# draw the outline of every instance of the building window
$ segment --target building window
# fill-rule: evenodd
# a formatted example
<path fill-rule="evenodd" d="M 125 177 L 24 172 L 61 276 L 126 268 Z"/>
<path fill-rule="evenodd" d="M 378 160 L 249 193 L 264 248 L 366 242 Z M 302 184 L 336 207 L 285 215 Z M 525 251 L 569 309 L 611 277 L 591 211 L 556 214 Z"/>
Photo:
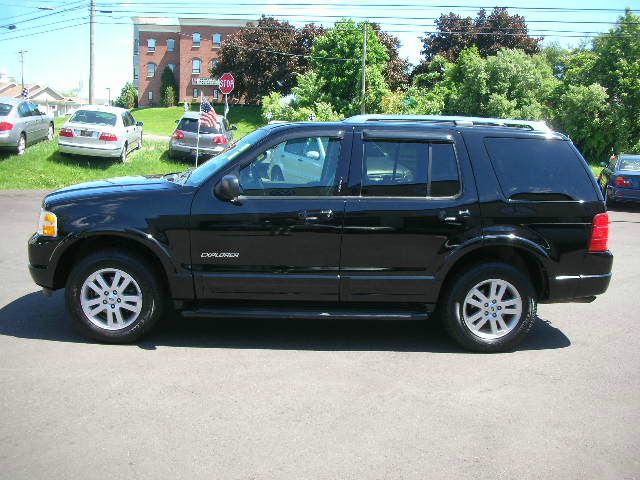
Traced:
<path fill-rule="evenodd" d="M 151 101 L 153 100 L 153 93 L 152 91 L 148 91 L 148 100 Z"/>
<path fill-rule="evenodd" d="M 150 37 L 147 41 L 147 51 L 150 52 L 150 53 L 155 51 L 156 43 L 155 39 L 151 38 Z"/>
<path fill-rule="evenodd" d="M 218 63 L 219 62 L 215 59 L 212 59 L 210 62 L 210 66 L 211 70 L 215 69 L 217 67 Z"/>
<path fill-rule="evenodd" d="M 136 65 L 134 65 L 133 70 L 133 77 L 136 81 L 138 78 L 138 66 Z"/>
<path fill-rule="evenodd" d="M 147 77 L 150 78 L 155 76 L 155 72 L 156 66 L 154 63 L 148 63 L 147 66 Z"/>
<path fill-rule="evenodd" d="M 168 39 L 167 42 L 167 51 L 169 52 L 173 52 L 175 47 L 175 40 L 173 39 Z"/>
<path fill-rule="evenodd" d="M 199 97 L 199 90 L 196 88 L 194 88 L 193 91 L 193 97 L 194 99 L 198 99 Z"/>
<path fill-rule="evenodd" d="M 214 100 L 218 100 L 219 96 L 219 92 L 216 88 L 213 92 L 213 98 Z"/>
<path fill-rule="evenodd" d="M 174 64 L 170 63 L 166 66 L 172 71 L 170 72 L 174 72 L 175 66 Z"/>
<path fill-rule="evenodd" d="M 221 44 L 221 34 L 217 33 L 214 33 L 212 36 L 212 44 L 213 48 L 220 48 Z"/>
<path fill-rule="evenodd" d="M 134 42 L 134 55 L 138 55 L 139 53 L 139 48 L 140 42 L 138 38 L 136 38 Z"/>
<path fill-rule="evenodd" d="M 201 70 L 201 60 L 196 58 L 195 57 L 192 61 L 192 74 L 200 74 Z"/>
<path fill-rule="evenodd" d="M 194 32 L 192 35 L 193 47 L 200 47 L 201 37 L 200 33 L 198 32 Z"/>

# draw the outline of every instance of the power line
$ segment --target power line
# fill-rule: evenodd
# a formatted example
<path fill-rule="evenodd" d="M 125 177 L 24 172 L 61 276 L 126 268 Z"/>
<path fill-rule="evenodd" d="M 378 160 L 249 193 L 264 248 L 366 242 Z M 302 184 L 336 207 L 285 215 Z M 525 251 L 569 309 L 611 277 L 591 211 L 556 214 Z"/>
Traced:
<path fill-rule="evenodd" d="M 518 6 L 506 6 L 494 5 L 490 6 L 472 5 L 424 5 L 401 3 L 340 3 L 339 7 L 395 8 L 404 7 L 418 9 L 459 9 L 492 10 L 495 8 L 502 8 L 510 10 L 549 11 L 580 12 L 602 12 L 623 13 L 626 9 L 603 8 L 563 7 L 540 7 Z M 98 3 L 99 6 L 118 6 L 122 5 L 129 6 L 165 5 L 170 6 L 183 7 L 188 5 L 201 6 L 201 3 L 191 2 L 159 1 L 154 1 L 150 3 L 140 2 L 130 2 Z M 269 2 L 268 6 L 326 6 L 326 3 L 320 2 Z M 241 3 L 234 3 L 234 7 L 253 6 L 265 6 L 265 2 L 245 2 Z"/>
<path fill-rule="evenodd" d="M 74 11 L 80 9 L 84 7 L 84 5 L 77 5 L 80 4 L 85 4 L 84 0 L 79 0 L 81 1 L 74 2 L 69 5 L 75 5 L 75 6 L 61 10 L 56 11 L 42 15 L 27 19 L 16 22 L 11 22 L 11 24 L 16 25 L 27 23 L 36 20 L 62 14 L 67 12 Z M 8 26 L 8 25 L 0 25 L 0 28 Z"/>
<path fill-rule="evenodd" d="M 53 29 L 18 36 L 9 38 L 4 38 L 0 39 L 0 42 L 6 42 L 18 39 L 20 38 L 29 37 L 46 33 L 63 30 L 77 27 L 85 25 L 90 22 L 86 21 L 81 23 L 73 25 L 61 27 Z"/>

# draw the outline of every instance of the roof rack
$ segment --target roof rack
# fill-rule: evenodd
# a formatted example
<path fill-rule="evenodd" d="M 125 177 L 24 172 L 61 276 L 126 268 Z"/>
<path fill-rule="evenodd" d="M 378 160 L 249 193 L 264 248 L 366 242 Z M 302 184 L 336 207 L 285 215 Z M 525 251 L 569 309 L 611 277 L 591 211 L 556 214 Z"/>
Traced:
<path fill-rule="evenodd" d="M 454 126 L 468 127 L 477 126 L 527 129 L 533 131 L 548 133 L 552 131 L 548 125 L 542 121 L 534 121 L 511 119 L 505 119 L 476 117 L 454 116 L 424 115 L 404 115 L 382 114 L 373 114 L 369 115 L 356 115 L 342 120 L 347 123 L 386 122 L 414 122 L 438 124 L 446 124 Z"/>

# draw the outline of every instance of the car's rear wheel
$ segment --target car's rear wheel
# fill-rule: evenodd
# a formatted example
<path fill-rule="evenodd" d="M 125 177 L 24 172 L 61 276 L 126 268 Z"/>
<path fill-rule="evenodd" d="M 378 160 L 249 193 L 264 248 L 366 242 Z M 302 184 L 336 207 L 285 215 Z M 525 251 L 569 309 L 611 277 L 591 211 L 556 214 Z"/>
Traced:
<path fill-rule="evenodd" d="M 54 125 L 51 123 L 48 128 L 47 135 L 47 140 L 50 141 L 53 139 L 54 135 Z"/>
<path fill-rule="evenodd" d="M 121 151 L 119 159 L 120 163 L 125 163 L 127 158 L 127 154 L 128 144 L 125 142 Z"/>
<path fill-rule="evenodd" d="M 17 145 L 16 150 L 17 155 L 22 155 L 25 153 L 26 147 L 26 135 L 23 133 L 21 133 L 20 137 L 19 137 Z"/>
<path fill-rule="evenodd" d="M 455 279 L 445 292 L 441 315 L 449 334 L 463 347 L 470 350 L 482 352 L 499 352 L 511 350 L 517 346 L 531 329 L 536 319 L 536 304 L 534 290 L 528 277 L 513 266 L 497 262 L 490 262 L 476 265 L 466 270 Z"/>
<path fill-rule="evenodd" d="M 108 343 L 124 343 L 134 341 L 149 331 L 162 315 L 164 310 L 164 297 L 162 285 L 157 280 L 158 274 L 136 256 L 118 250 L 107 250 L 84 257 L 73 269 L 67 281 L 65 294 L 67 306 L 76 327 L 87 337 Z"/>

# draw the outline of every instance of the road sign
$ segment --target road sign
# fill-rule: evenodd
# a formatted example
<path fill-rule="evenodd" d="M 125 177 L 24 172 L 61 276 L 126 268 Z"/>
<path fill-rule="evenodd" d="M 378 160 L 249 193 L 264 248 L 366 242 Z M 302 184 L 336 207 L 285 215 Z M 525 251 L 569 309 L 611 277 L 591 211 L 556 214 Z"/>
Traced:
<path fill-rule="evenodd" d="M 219 88 L 222 94 L 229 94 L 233 91 L 234 87 L 234 76 L 230 73 L 224 73 L 219 79 Z"/>

